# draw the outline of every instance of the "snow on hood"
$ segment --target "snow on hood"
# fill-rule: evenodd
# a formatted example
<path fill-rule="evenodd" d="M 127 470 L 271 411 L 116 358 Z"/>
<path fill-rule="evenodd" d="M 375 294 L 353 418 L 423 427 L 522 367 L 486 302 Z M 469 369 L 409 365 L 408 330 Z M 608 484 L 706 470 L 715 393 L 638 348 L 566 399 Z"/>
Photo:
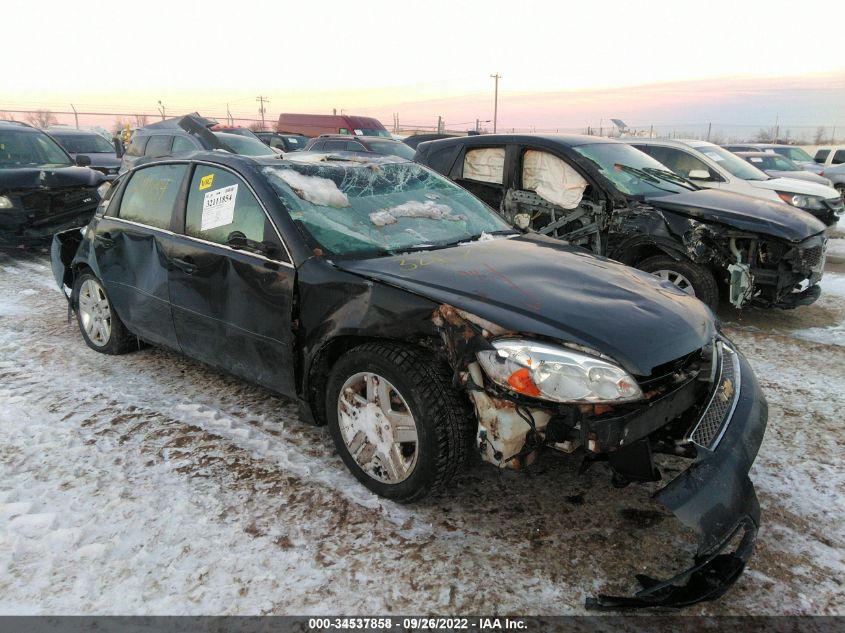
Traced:
<path fill-rule="evenodd" d="M 305 175 L 291 169 L 277 170 L 276 175 L 289 185 L 297 196 L 315 205 L 326 206 L 337 208 L 350 207 L 348 196 L 339 190 L 335 182 L 327 178 Z"/>
<path fill-rule="evenodd" d="M 452 208 L 447 205 L 429 200 L 423 202 L 417 201 L 409 201 L 397 206 L 377 211 L 369 214 L 370 220 L 375 226 L 383 226 L 396 223 L 400 217 L 424 218 L 436 220 L 461 221 L 466 218 L 462 215 L 453 215 Z"/>

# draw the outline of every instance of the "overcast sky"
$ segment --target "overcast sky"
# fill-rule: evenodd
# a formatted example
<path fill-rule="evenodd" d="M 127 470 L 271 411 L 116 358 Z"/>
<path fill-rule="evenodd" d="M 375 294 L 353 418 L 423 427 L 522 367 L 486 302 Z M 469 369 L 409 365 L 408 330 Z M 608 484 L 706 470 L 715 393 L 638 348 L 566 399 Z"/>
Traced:
<path fill-rule="evenodd" d="M 845 60 L 841 32 L 845 19 L 845 0 L 821 0 L 811 3 L 767 1 L 550 2 L 362 1 L 328 2 L 126 2 L 94 3 L 4 0 L 3 70 L 0 74 L 0 108 L 42 107 L 154 112 L 159 99 L 170 112 L 225 113 L 227 103 L 234 115 L 257 117 L 256 95 L 268 96 L 270 119 L 282 111 L 326 112 L 334 108 L 380 115 L 390 125 L 393 111 L 405 120 L 443 116 L 450 121 L 492 118 L 492 74 L 500 72 L 500 126 L 581 126 L 606 116 L 627 116 L 641 122 L 711 118 L 728 122 L 775 116 L 813 124 L 845 118 Z"/>

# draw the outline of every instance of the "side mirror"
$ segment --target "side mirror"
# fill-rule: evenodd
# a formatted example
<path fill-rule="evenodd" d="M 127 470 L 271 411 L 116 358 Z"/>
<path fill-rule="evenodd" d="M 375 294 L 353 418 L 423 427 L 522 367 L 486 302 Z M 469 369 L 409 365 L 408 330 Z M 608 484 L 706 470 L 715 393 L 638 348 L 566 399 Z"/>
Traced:
<path fill-rule="evenodd" d="M 709 171 L 705 169 L 694 169 L 689 171 L 688 178 L 691 180 L 710 180 L 712 179 L 711 175 Z"/>
<path fill-rule="evenodd" d="M 89 156 L 80 154 L 78 154 L 75 159 L 76 165 L 83 167 L 89 167 L 92 162 Z"/>

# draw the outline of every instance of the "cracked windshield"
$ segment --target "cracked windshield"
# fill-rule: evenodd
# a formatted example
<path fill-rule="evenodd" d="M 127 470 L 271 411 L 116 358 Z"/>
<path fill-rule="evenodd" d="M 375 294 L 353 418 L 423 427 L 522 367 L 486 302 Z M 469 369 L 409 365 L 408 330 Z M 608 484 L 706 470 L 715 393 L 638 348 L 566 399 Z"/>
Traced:
<path fill-rule="evenodd" d="M 264 170 L 276 192 L 286 206 L 299 229 L 323 248 L 336 256 L 361 257 L 390 254 L 437 247 L 499 235 L 517 233 L 500 218 L 472 195 L 443 178 L 414 163 L 383 163 L 377 164 L 298 164 L 268 167 Z"/>

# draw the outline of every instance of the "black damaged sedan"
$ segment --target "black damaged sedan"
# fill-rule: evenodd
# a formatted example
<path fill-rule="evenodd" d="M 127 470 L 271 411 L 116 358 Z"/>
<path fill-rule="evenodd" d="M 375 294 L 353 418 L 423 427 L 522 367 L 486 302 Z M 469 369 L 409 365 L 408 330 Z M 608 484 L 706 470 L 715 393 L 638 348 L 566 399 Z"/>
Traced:
<path fill-rule="evenodd" d="M 719 332 L 710 309 L 675 285 L 549 237 L 519 234 L 474 196 L 423 166 L 392 158 L 304 154 L 284 160 L 251 158 L 211 152 L 139 166 L 118 179 L 86 229 L 58 233 L 53 242 L 53 269 L 74 310 L 85 342 L 95 350 L 112 355 L 137 349 L 140 341 L 170 348 L 299 401 L 303 418 L 328 425 L 339 454 L 354 475 L 376 494 L 407 503 L 447 484 L 472 449 L 498 468 L 526 468 L 540 449 L 552 448 L 589 462 L 606 459 L 618 486 L 662 478 L 653 458 L 659 452 L 687 460 L 690 467 L 656 493 L 656 499 L 700 535 L 695 564 L 666 581 L 643 579 L 644 589 L 632 597 L 599 596 L 588 603 L 593 608 L 681 606 L 720 596 L 736 580 L 750 556 L 759 524 L 759 507 L 748 473 L 762 440 L 767 418 L 767 405 L 747 361 Z"/>

